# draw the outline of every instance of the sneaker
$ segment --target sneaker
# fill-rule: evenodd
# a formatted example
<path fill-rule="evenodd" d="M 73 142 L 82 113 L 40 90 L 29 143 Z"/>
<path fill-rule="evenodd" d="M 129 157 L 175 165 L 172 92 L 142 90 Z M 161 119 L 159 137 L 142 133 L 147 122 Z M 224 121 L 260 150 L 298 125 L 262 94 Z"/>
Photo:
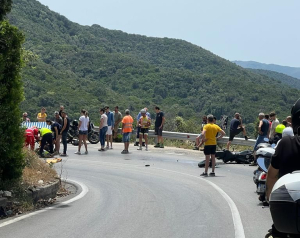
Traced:
<path fill-rule="evenodd" d="M 142 149 L 141 145 L 137 150 L 142 150 Z"/>
<path fill-rule="evenodd" d="M 138 146 L 139 144 L 139 142 L 135 142 L 134 145 L 134 146 Z"/>
<path fill-rule="evenodd" d="M 160 147 L 160 144 L 158 143 L 153 147 L 158 148 Z"/>
<path fill-rule="evenodd" d="M 164 145 L 162 144 L 161 143 L 160 148 L 164 148 Z"/>
<path fill-rule="evenodd" d="M 196 146 L 192 149 L 195 150 L 199 150 L 199 147 Z"/>
<path fill-rule="evenodd" d="M 88 151 L 85 151 L 85 154 L 88 154 Z"/>
<path fill-rule="evenodd" d="M 209 173 L 209 176 L 215 176 L 215 174 L 216 173 L 213 172 Z"/>
<path fill-rule="evenodd" d="M 66 157 L 68 155 L 66 154 L 60 154 L 60 156 Z"/>
<path fill-rule="evenodd" d="M 148 151 L 148 146 L 147 144 L 145 150 Z"/>
<path fill-rule="evenodd" d="M 124 150 L 120 153 L 122 154 L 126 154 L 128 152 Z"/>
<path fill-rule="evenodd" d="M 56 151 L 51 155 L 56 156 L 54 155 L 59 155 L 59 152 Z"/>
<path fill-rule="evenodd" d="M 204 173 L 200 174 L 200 176 L 207 177 L 209 175 L 207 173 L 203 172 Z"/>
<path fill-rule="evenodd" d="M 73 154 L 81 155 L 81 152 L 78 151 Z"/>
<path fill-rule="evenodd" d="M 109 145 L 107 145 L 106 148 L 109 149 Z"/>

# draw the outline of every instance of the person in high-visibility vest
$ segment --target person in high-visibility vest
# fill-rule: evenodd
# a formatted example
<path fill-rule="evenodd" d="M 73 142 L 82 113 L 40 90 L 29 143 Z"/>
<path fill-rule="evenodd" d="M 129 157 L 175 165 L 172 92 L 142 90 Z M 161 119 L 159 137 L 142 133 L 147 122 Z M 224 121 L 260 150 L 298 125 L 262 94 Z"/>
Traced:
<path fill-rule="evenodd" d="M 122 131 L 123 135 L 124 149 L 121 153 L 123 154 L 127 154 L 129 153 L 128 148 L 129 148 L 130 138 L 132 131 L 133 127 L 132 126 L 133 122 L 133 118 L 130 116 L 130 112 L 127 108 L 125 111 L 125 115 L 122 120 Z"/>
<path fill-rule="evenodd" d="M 43 155 L 43 151 L 46 144 L 47 142 L 49 145 L 49 153 L 52 154 L 53 154 L 53 140 L 52 131 L 50 129 L 46 128 L 42 128 L 39 130 L 41 138 L 40 155 Z"/>
<path fill-rule="evenodd" d="M 141 129 L 140 128 L 139 143 L 140 146 L 139 146 L 138 150 L 142 150 L 142 141 L 143 137 L 145 139 L 146 151 L 148 151 L 148 136 L 149 128 L 151 124 L 151 119 L 146 115 L 146 111 L 147 110 L 143 109 L 141 111 L 141 116 L 138 122 L 138 124 Z"/>

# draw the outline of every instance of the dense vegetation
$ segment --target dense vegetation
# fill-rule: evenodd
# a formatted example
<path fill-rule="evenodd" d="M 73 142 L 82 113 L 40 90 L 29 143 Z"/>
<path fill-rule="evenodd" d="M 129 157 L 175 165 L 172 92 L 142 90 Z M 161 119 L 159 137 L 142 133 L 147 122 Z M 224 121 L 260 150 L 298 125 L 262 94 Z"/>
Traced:
<path fill-rule="evenodd" d="M 202 48 L 182 40 L 163 38 L 155 38 L 129 34 L 119 31 L 108 30 L 98 25 L 82 26 L 72 22 L 34 0 L 15 0 L 12 12 L 9 17 L 12 22 L 25 32 L 26 38 L 25 48 L 40 57 L 22 72 L 26 99 L 22 105 L 22 110 L 27 111 L 34 119 L 41 106 L 45 106 L 50 113 L 57 110 L 62 103 L 73 117 L 78 117 L 80 108 L 86 108 L 95 121 L 98 117 L 98 109 L 106 104 L 112 106 L 119 105 L 122 110 L 128 108 L 132 110 L 134 115 L 144 106 L 148 107 L 154 116 L 153 109 L 154 105 L 159 105 L 165 111 L 168 124 L 167 130 L 175 129 L 173 119 L 177 116 L 182 117 L 189 126 L 201 121 L 202 115 L 212 113 L 219 118 L 223 114 L 232 115 L 237 111 L 243 114 L 244 123 L 250 123 L 254 121 L 260 111 L 269 112 L 274 110 L 283 116 L 287 115 L 299 94 L 298 89 L 292 89 L 273 79 L 253 73 L 217 56 Z"/>
<path fill-rule="evenodd" d="M 0 126 L 0 191 L 4 183 L 5 183 L 9 180 L 13 180 L 17 179 L 21 176 L 24 165 L 22 150 L 24 137 L 23 132 L 20 127 L 20 104 L 23 98 L 23 89 L 20 75 L 20 71 L 22 66 L 22 51 L 21 47 L 24 37 L 20 31 L 15 27 L 10 25 L 8 21 L 5 18 L 6 13 L 10 11 L 11 7 L 11 1 L 7 0 L 1 2 L 0 9 L 0 91 L 0 112 L 1 110 Z"/>
<path fill-rule="evenodd" d="M 300 89 L 300 79 L 294 78 L 285 74 L 279 73 L 274 71 L 259 69 L 250 69 L 249 67 L 249 70 L 255 73 L 267 76 L 270 78 L 281 81 L 282 83 L 292 87 L 295 88 Z"/>
<path fill-rule="evenodd" d="M 273 64 L 266 64 L 253 61 L 232 61 L 235 63 L 240 66 L 244 68 L 259 69 L 274 71 L 280 73 L 282 73 L 295 78 L 300 79 L 300 68 L 298 67 L 294 67 L 284 66 Z"/>

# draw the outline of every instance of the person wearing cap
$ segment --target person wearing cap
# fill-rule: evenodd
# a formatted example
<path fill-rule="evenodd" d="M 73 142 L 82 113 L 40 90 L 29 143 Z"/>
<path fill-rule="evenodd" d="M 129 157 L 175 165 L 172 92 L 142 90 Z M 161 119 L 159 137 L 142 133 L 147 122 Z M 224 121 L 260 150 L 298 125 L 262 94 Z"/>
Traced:
<path fill-rule="evenodd" d="M 22 116 L 22 122 L 30 122 L 30 118 L 28 116 L 27 112 L 24 112 Z"/>
<path fill-rule="evenodd" d="M 230 125 L 230 132 L 229 141 L 227 143 L 227 150 L 229 150 L 231 143 L 236 135 L 237 135 L 241 132 L 243 132 L 243 133 L 245 140 L 248 140 L 248 138 L 246 134 L 245 126 L 243 126 L 242 121 L 242 119 L 239 113 L 235 113 L 234 118 L 231 120 Z"/>
<path fill-rule="evenodd" d="M 113 111 L 114 121 L 113 137 L 114 141 L 117 137 L 119 126 L 119 125 L 121 122 L 123 117 L 120 111 L 119 110 L 118 106 L 116 106 L 114 112 Z"/>
<path fill-rule="evenodd" d="M 141 110 L 136 117 L 137 121 L 137 128 L 136 126 L 137 131 L 136 134 L 137 132 L 136 137 L 136 141 L 134 145 L 135 146 L 139 146 L 140 142 L 140 139 L 139 141 L 141 127 L 139 125 L 139 121 L 142 116 L 141 114 Z M 145 106 L 144 110 L 146 111 L 146 115 L 148 118 L 152 118 L 151 117 L 150 113 L 149 113 L 147 108 Z M 145 142 L 144 138 L 143 137 L 142 142 L 143 147 Z"/>
<path fill-rule="evenodd" d="M 55 117 L 54 118 L 54 122 L 56 122 L 61 125 L 62 125 L 63 121 L 61 116 L 60 115 L 58 111 L 55 111 L 54 115 Z"/>
<path fill-rule="evenodd" d="M 269 139 L 273 139 L 273 138 L 275 134 L 275 130 L 276 128 L 280 123 L 276 117 L 276 113 L 275 112 L 271 112 L 270 115 L 270 119 L 272 122 L 268 136 L 269 136 Z"/>
<path fill-rule="evenodd" d="M 47 114 L 46 115 L 46 110 L 43 106 L 41 109 L 41 112 L 37 114 L 37 118 L 38 122 L 46 122 Z"/>
<path fill-rule="evenodd" d="M 109 106 L 105 106 L 106 113 L 107 117 L 107 126 L 108 126 L 106 134 L 106 138 L 107 144 L 106 148 L 109 149 L 109 141 L 111 146 L 110 149 L 113 149 L 112 144 L 112 129 L 114 125 L 114 116 L 112 112 L 110 112 Z"/>
<path fill-rule="evenodd" d="M 260 112 L 258 117 L 260 121 L 259 120 L 258 132 L 258 136 L 254 147 L 254 151 L 258 150 L 257 149 L 257 145 L 264 142 L 266 137 L 267 139 L 269 134 L 270 129 L 269 125 L 270 125 L 267 119 L 265 119 L 265 114 Z M 273 123 L 272 124 L 273 126 Z"/>
<path fill-rule="evenodd" d="M 225 134 L 225 133 L 219 126 L 214 123 L 214 117 L 213 115 L 209 115 L 207 116 L 208 122 L 209 123 L 205 125 L 202 132 L 202 136 L 203 140 L 205 143 L 204 149 L 205 159 L 205 171 L 199 176 L 208 176 L 208 169 L 210 160 L 212 161 L 212 171 L 209 175 L 211 176 L 215 176 L 215 157 L 216 151 L 217 139 L 218 139 L 222 138 Z M 220 132 L 220 136 L 215 136 Z"/>
<path fill-rule="evenodd" d="M 138 150 L 142 150 L 142 139 L 146 140 L 145 141 L 146 151 L 148 151 L 148 136 L 149 128 L 151 124 L 151 118 L 150 118 L 146 115 L 146 111 L 147 110 L 143 109 L 141 111 L 141 116 L 138 122 L 138 124 L 141 129 L 140 128 L 139 143 L 140 146 L 139 146 Z"/>
<path fill-rule="evenodd" d="M 282 132 L 283 136 L 281 140 L 277 145 L 274 155 L 272 156 L 271 163 L 268 169 L 267 177 L 266 182 L 266 194 L 267 200 L 269 200 L 271 192 L 275 183 L 283 176 L 287 174 L 295 171 L 300 170 L 300 136 L 300 99 L 298 99 L 292 108 L 291 112 L 292 126 L 294 136 L 289 136 L 291 135 L 286 136 L 284 131 Z M 274 225 L 273 225 L 270 233 L 264 237 L 288 237 L 287 234 L 282 233 L 278 231 Z"/>
<path fill-rule="evenodd" d="M 125 115 L 122 120 L 122 132 L 123 134 L 124 150 L 120 153 L 124 154 L 128 154 L 129 152 L 129 148 L 130 138 L 133 128 L 133 126 L 132 125 L 134 120 L 133 119 L 130 115 L 130 113 L 129 109 L 126 109 L 125 111 Z"/>

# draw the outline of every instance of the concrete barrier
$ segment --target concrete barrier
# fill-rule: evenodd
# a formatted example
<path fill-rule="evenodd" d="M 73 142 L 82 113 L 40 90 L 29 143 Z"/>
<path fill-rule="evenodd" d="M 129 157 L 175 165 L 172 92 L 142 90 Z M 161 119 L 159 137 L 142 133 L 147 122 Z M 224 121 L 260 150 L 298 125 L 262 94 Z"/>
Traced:
<path fill-rule="evenodd" d="M 60 186 L 60 182 L 58 179 L 57 181 L 51 184 L 41 187 L 34 188 L 30 188 L 27 190 L 27 194 L 28 194 L 31 199 L 32 197 L 32 199 L 35 204 L 38 200 L 43 199 L 55 198 Z"/>

